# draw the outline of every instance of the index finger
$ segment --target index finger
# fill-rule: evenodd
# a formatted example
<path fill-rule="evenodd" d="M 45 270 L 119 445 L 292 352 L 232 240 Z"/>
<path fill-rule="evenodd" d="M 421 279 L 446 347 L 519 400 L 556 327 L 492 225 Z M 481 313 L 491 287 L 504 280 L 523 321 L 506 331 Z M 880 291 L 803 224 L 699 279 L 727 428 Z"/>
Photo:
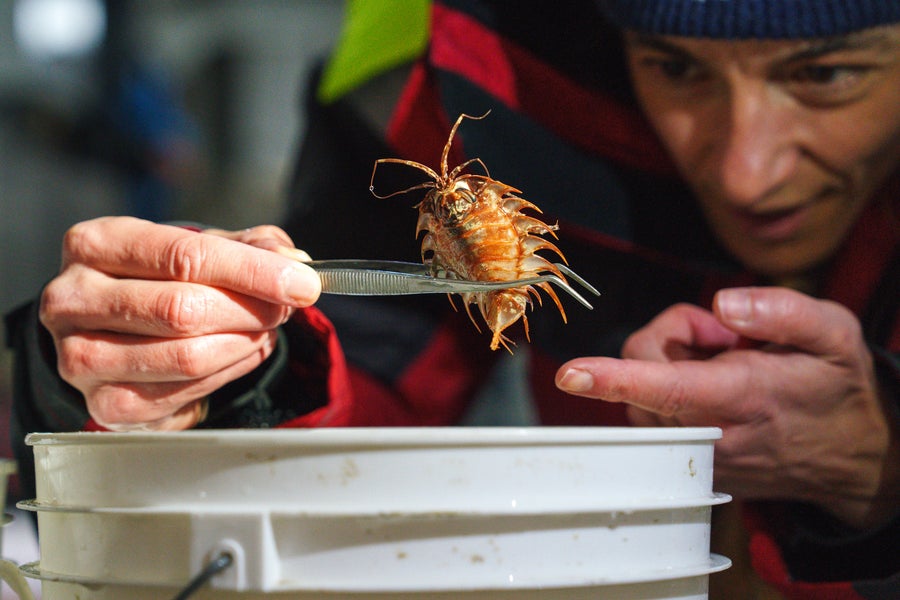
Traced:
<path fill-rule="evenodd" d="M 310 267 L 280 254 L 218 236 L 192 231 L 176 226 L 162 225 L 128 217 L 107 217 L 74 225 L 67 233 L 64 242 L 64 258 L 66 262 L 79 261 L 117 277 L 189 282 L 227 289 L 270 302 L 295 306 L 307 306 L 315 302 L 321 290 L 320 278 Z"/>
<path fill-rule="evenodd" d="M 575 359 L 564 364 L 557 372 L 556 384 L 561 390 L 582 396 L 613 402 L 623 402 L 665 416 L 691 416 L 708 423 L 741 421 L 750 407 L 746 402 L 734 402 L 734 398 L 751 397 L 749 371 L 735 364 L 712 361 L 685 361 L 665 362 L 595 357 Z"/>

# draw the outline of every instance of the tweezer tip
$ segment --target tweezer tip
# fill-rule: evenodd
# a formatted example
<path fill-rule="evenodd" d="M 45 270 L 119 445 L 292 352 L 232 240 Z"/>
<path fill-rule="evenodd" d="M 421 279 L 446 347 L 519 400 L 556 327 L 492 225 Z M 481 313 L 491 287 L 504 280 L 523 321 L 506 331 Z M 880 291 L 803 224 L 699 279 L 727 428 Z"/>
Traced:
<path fill-rule="evenodd" d="M 601 296 L 601 292 L 566 265 L 562 263 L 555 263 L 555 266 L 566 275 L 570 277 L 586 289 L 598 297 Z"/>

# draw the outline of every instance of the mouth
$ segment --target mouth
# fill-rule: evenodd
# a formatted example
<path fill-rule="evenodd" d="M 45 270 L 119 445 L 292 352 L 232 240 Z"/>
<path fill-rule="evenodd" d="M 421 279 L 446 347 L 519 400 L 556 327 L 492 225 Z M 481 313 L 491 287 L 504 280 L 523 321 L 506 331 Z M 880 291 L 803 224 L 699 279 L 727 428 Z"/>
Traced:
<path fill-rule="evenodd" d="M 733 210 L 732 215 L 741 230 L 747 235 L 764 241 L 775 242 L 786 241 L 795 237 L 802 231 L 807 224 L 814 206 L 826 195 L 822 193 L 796 206 L 789 208 L 759 212 L 744 210 Z"/>
<path fill-rule="evenodd" d="M 734 213 L 739 225 L 747 234 L 757 238 L 775 241 L 791 238 L 802 226 L 806 209 L 802 207 L 776 211 L 763 214 L 755 214 L 744 211 L 738 211 Z"/>

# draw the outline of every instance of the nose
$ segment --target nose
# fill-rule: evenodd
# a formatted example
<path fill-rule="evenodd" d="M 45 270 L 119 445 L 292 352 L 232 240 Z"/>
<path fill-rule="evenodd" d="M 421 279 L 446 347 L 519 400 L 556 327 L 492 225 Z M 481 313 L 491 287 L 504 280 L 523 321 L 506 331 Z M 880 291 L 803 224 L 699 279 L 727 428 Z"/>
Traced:
<path fill-rule="evenodd" d="M 796 125 L 792 117 L 790 108 L 760 81 L 746 84 L 732 84 L 726 110 L 726 126 L 721 129 L 726 133 L 721 140 L 719 169 L 720 183 L 724 195 L 737 205 L 750 206 L 778 189 L 790 178 L 798 163 L 800 152 L 794 133 Z"/>

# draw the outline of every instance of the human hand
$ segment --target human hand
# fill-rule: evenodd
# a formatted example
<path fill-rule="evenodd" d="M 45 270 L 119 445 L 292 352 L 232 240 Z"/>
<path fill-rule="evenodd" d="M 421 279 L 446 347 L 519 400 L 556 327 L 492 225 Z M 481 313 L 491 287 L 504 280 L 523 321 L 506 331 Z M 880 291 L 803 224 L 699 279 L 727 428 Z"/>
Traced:
<path fill-rule="evenodd" d="M 61 271 L 46 287 L 41 298 L 40 320 L 54 339 L 60 376 L 84 394 L 88 411 L 97 423 L 112 430 L 178 430 L 192 427 L 203 417 L 205 396 L 256 368 L 274 351 L 277 327 L 287 321 L 295 308 L 313 305 L 320 292 L 320 282 L 313 270 L 297 260 L 309 259 L 282 230 L 270 225 L 234 232 L 215 230 L 201 233 L 126 217 L 106 217 L 73 225 L 64 238 Z"/>
<path fill-rule="evenodd" d="M 743 498 L 800 500 L 815 503 L 852 526 L 872 526 L 895 513 L 900 485 L 900 451 L 895 423 L 890 423 L 884 403 L 892 400 L 881 397 L 871 357 L 856 318 L 845 307 L 782 288 L 745 288 L 719 291 L 712 313 L 691 305 L 674 305 L 626 340 L 622 360 L 603 357 L 572 359 L 557 372 L 557 385 L 567 392 L 608 401 L 629 403 L 629 417 L 636 426 L 719 426 L 724 436 L 716 445 L 714 472 L 719 489 Z"/>

